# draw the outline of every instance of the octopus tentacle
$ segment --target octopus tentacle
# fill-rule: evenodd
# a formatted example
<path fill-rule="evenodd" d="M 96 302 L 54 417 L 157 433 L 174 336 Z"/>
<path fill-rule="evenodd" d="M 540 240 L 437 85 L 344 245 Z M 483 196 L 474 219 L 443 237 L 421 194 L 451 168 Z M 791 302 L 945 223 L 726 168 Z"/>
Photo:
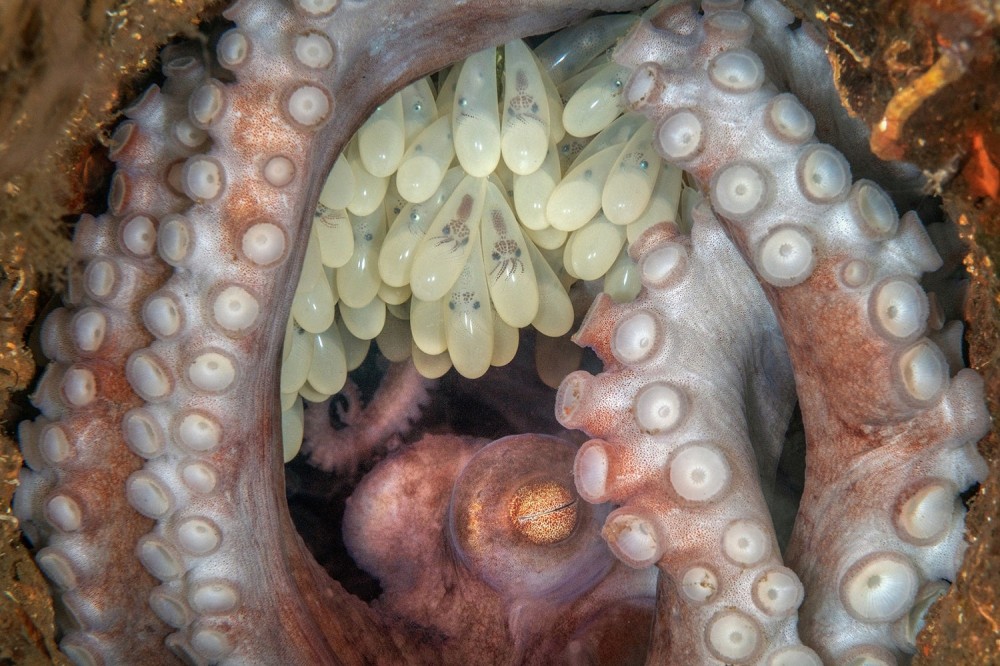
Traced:
<path fill-rule="evenodd" d="M 631 248 L 645 288 L 634 302 L 615 305 L 607 296 L 597 298 L 575 341 L 592 346 L 604 362 L 604 371 L 595 377 L 581 370 L 565 378 L 556 400 L 557 415 L 565 426 L 582 429 L 595 438 L 583 445 L 575 462 L 577 488 L 586 500 L 621 505 L 606 521 L 603 533 L 617 556 L 633 566 L 657 565 L 663 574 L 661 604 L 670 604 L 669 627 L 660 627 L 656 634 L 670 636 L 650 657 L 671 663 L 762 662 L 779 654 L 815 655 L 797 643 L 796 613 L 804 592 L 797 576 L 784 566 L 760 483 L 757 461 L 772 474 L 795 399 L 791 368 L 774 315 L 747 267 L 704 202 L 695 211 L 690 241 L 673 228 L 661 225 L 646 232 Z M 771 408 L 759 413 L 761 403 Z"/>
<path fill-rule="evenodd" d="M 195 151 L 187 144 L 204 142 L 204 133 L 188 123 L 186 101 L 204 76 L 204 66 L 186 54 L 171 60 L 168 53 L 164 64 L 165 82 L 162 91 L 155 85 L 124 113 L 128 119 L 115 131 L 111 156 L 119 166 L 110 198 L 112 215 L 80 218 L 74 243 L 78 264 L 71 268 L 68 308 L 54 311 L 43 328 L 43 351 L 53 360 L 33 397 L 43 416 L 34 423 L 22 424 L 21 439 L 31 470 L 22 473 L 22 489 L 18 494 L 18 512 L 30 520 L 32 540 L 46 544 L 35 559 L 63 591 L 61 602 L 78 630 L 67 633 L 60 646 L 65 653 L 83 664 L 99 655 L 151 658 L 161 649 L 147 640 L 152 635 L 164 636 L 167 628 L 151 609 L 146 598 L 157 582 L 136 557 L 135 544 L 153 526 L 153 520 L 134 511 L 123 492 L 130 481 L 134 494 L 150 477 L 138 476 L 145 460 L 162 454 L 161 432 L 148 420 L 142 400 L 130 389 L 124 368 L 131 354 L 155 339 L 135 304 L 156 304 L 151 295 L 168 275 L 168 267 L 156 254 L 156 220 L 168 220 L 189 205 L 176 192 L 161 193 L 155 185 L 162 176 L 163 165 L 185 160 Z M 131 626 L 144 628 L 141 634 L 126 629 Z"/>
<path fill-rule="evenodd" d="M 852 182 L 849 164 L 835 148 L 814 141 L 812 117 L 793 96 L 775 93 L 756 54 L 745 49 L 753 24 L 729 2 L 722 10 L 713 3 L 700 18 L 687 6 L 686 15 L 706 37 L 701 47 L 689 48 L 691 30 L 679 35 L 659 17 L 645 23 L 622 52 L 624 58 L 643 56 L 625 91 L 630 103 L 656 122 L 660 154 L 687 170 L 706 188 L 715 211 L 758 277 L 780 322 L 793 364 L 808 444 L 806 488 L 787 557 L 809 592 L 802 610 L 802 639 L 831 661 L 864 656 L 885 661 L 901 651 L 911 652 L 924 609 L 956 571 L 964 548 L 958 492 L 985 477 L 985 466 L 974 445 L 989 427 L 981 379 L 967 368 L 951 377 L 944 353 L 927 336 L 928 298 L 916 281 L 922 272 L 936 269 L 941 261 L 914 213 L 899 218 L 889 197 L 872 181 Z M 688 59 L 676 60 L 677 47 L 688 48 Z"/>
<path fill-rule="evenodd" d="M 307 455 L 310 464 L 325 472 L 333 472 L 342 477 L 353 477 L 359 465 L 390 448 L 390 440 L 398 435 L 405 435 L 413 421 L 420 416 L 421 409 L 429 399 L 429 392 L 436 382 L 420 375 L 412 361 L 408 360 L 390 367 L 367 407 L 360 406 L 356 389 L 351 389 L 347 396 L 349 418 L 344 429 L 335 430 L 330 421 L 328 401 L 306 409 L 305 418 L 306 426 L 303 450 Z"/>
<path fill-rule="evenodd" d="M 396 2 L 388 15 L 371 12 L 366 3 L 339 3 L 334 0 L 296 0 L 292 2 L 238 2 L 224 14 L 238 25 L 219 42 L 218 59 L 236 82 L 205 79 L 196 62 L 183 54 L 167 65 L 178 70 L 176 87 L 146 93 L 117 134 L 113 156 L 121 163 L 112 183 L 109 215 L 80 221 L 75 244 L 85 268 L 71 284 L 73 312 L 55 314 L 43 327 L 55 360 L 34 398 L 44 417 L 35 425 L 39 454 L 28 457 L 38 474 L 26 473 L 18 511 L 44 545 L 38 560 L 65 589 L 61 598 L 73 629 L 62 644 L 79 663 L 122 663 L 154 654 L 161 641 L 182 658 L 196 663 L 253 658 L 266 663 L 326 663 L 336 661 L 333 644 L 346 644 L 350 627 L 384 625 L 368 608 L 323 575 L 294 532 L 285 505 L 279 448 L 276 370 L 283 335 L 265 322 L 272 311 L 287 313 L 317 196 L 337 153 L 384 91 L 368 82 L 395 88 L 489 43 L 553 29 L 585 14 L 596 2 L 471 3 Z M 359 654 L 400 656 L 406 637 L 389 626 L 351 639 Z M 428 659 L 419 645 L 409 645 L 405 659 Z M 607 2 L 617 10 L 636 3 Z M 460 20 L 472 9 L 477 21 Z M 35 441 L 28 426 L 26 449 Z"/>

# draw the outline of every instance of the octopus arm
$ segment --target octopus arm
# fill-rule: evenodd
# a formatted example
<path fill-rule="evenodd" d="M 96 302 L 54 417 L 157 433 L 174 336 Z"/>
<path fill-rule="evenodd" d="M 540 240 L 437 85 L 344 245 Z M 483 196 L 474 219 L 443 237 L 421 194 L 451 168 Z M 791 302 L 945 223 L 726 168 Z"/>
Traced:
<path fill-rule="evenodd" d="M 759 279 L 780 323 L 792 362 L 807 439 L 807 469 L 804 495 L 788 552 L 789 562 L 809 592 L 800 614 L 802 638 L 828 662 L 864 657 L 884 661 L 911 651 L 925 610 L 954 577 L 964 548 L 959 491 L 984 478 L 985 466 L 974 445 L 989 427 L 981 379 L 968 368 L 952 373 L 947 359 L 958 357 L 958 350 L 942 351 L 931 337 L 955 340 L 928 330 L 929 298 L 917 281 L 923 272 L 939 269 L 941 261 L 922 224 L 912 211 L 900 217 L 887 193 L 871 180 L 852 181 L 851 167 L 840 151 L 815 139 L 816 121 L 794 96 L 776 91 L 759 56 L 746 48 L 755 26 L 745 14 L 720 5 L 697 17 L 689 6 L 669 8 L 651 16 L 622 50 L 623 58 L 639 51 L 648 61 L 638 65 L 625 91 L 630 103 L 657 123 L 660 152 L 701 182 L 719 219 Z"/>
<path fill-rule="evenodd" d="M 215 80 L 193 50 L 164 51 L 165 84 L 142 95 L 114 134 L 111 156 L 116 163 L 106 215 L 81 219 L 75 239 L 77 261 L 67 306 L 42 326 L 53 361 L 34 398 L 43 415 L 24 435 L 30 469 L 17 501 L 20 516 L 39 547 L 39 562 L 60 588 L 60 601 L 69 619 L 62 647 L 77 663 L 161 663 L 163 645 L 189 662 L 352 663 L 376 656 L 425 661 L 430 657 L 325 578 L 291 527 L 283 492 L 277 383 L 282 328 L 269 315 L 288 311 L 323 177 L 363 118 L 390 91 L 486 45 L 556 29 L 600 6 L 621 11 L 636 2 L 394 2 L 388 10 L 374 12 L 364 3 L 326 1 L 254 2 L 243 0 L 225 11 L 236 27 L 220 41 L 219 62 L 228 73 Z M 356 626 L 385 628 L 355 634 Z"/>

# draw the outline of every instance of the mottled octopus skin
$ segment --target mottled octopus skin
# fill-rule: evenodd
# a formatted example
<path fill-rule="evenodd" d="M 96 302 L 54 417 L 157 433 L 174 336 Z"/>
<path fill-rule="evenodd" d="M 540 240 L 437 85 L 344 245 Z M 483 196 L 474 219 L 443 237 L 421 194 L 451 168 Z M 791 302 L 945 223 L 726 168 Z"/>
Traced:
<path fill-rule="evenodd" d="M 50 364 L 34 397 L 43 415 L 20 436 L 28 464 L 16 502 L 27 531 L 40 546 L 39 562 L 60 592 L 64 651 L 79 664 L 166 663 L 176 655 L 191 662 L 354 663 L 373 659 L 426 662 L 435 654 L 426 641 L 409 640 L 330 580 L 316 565 L 291 526 L 284 499 L 277 394 L 280 324 L 268 325 L 271 315 L 288 311 L 319 190 L 337 154 L 368 112 L 389 92 L 489 44 L 556 29 L 599 7 L 619 12 L 639 4 L 627 1 L 401 2 L 238 2 L 225 13 L 239 31 L 222 57 L 234 81 L 210 80 L 196 60 L 183 53 L 165 57 L 163 90 L 153 87 L 125 113 L 129 119 L 116 130 L 111 156 L 117 164 L 105 216 L 81 219 L 75 239 L 77 263 L 65 309 L 50 317 L 42 332 Z M 326 66 L 310 67 L 294 56 L 295 35 L 325 35 L 333 50 Z M 238 311 L 216 310 L 212 299 L 234 286 Z M 123 418 L 139 409 L 146 421 L 134 423 L 126 443 Z M 244 243 L 246 232 L 260 222 L 269 235 Z M 155 294 L 172 299 L 146 314 L 142 310 Z M 137 216 L 146 216 L 153 225 L 126 226 Z M 126 501 L 127 484 L 145 514 Z"/>
<path fill-rule="evenodd" d="M 340 415 L 343 427 L 337 430 L 332 426 L 329 411 L 331 399 L 306 410 L 302 450 L 308 457 L 310 465 L 343 478 L 349 482 L 362 462 L 373 459 L 375 455 L 392 449 L 394 443 L 407 434 L 411 422 L 420 415 L 421 409 L 428 399 L 428 392 L 437 382 L 420 376 L 411 360 L 390 366 L 368 406 L 364 406 L 356 386 L 348 381 L 341 393 L 347 404 Z"/>
<path fill-rule="evenodd" d="M 748 49 L 753 25 L 738 2 L 712 2 L 701 16 L 683 2 L 644 19 L 618 50 L 616 60 L 636 68 L 624 92 L 630 105 L 657 123 L 658 151 L 697 180 L 726 230 L 757 275 L 780 323 L 792 362 L 807 439 L 806 487 L 786 557 L 807 591 L 800 614 L 802 642 L 815 648 L 825 663 L 844 663 L 862 657 L 891 664 L 911 653 L 922 612 L 955 576 L 963 551 L 963 514 L 957 493 L 985 477 L 985 465 L 975 444 L 989 429 L 981 379 L 970 369 L 961 369 L 961 348 L 941 350 L 935 340 L 954 342 L 936 312 L 928 325 L 929 302 L 916 280 L 942 262 L 914 213 L 898 218 L 890 200 L 872 182 L 851 183 L 850 167 L 838 152 L 816 141 L 808 112 L 766 80 L 764 64 Z M 628 499 L 636 505 L 655 500 L 655 492 L 635 492 Z M 657 530 L 652 538 L 669 543 L 671 533 Z M 758 21 L 766 2 L 751 5 Z M 883 594 L 865 597 L 866 590 L 888 588 Z M 629 478 L 624 475 L 608 481 L 613 487 Z"/>
<path fill-rule="evenodd" d="M 375 104 L 407 82 L 493 43 L 557 28 L 594 10 L 633 9 L 639 2 L 586 0 L 333 2 L 242 0 L 227 12 L 237 29 L 221 59 L 232 74 L 211 82 L 200 63 L 183 52 L 164 55 L 165 84 L 131 106 L 111 153 L 117 167 L 106 216 L 81 219 L 75 241 L 77 263 L 66 305 L 43 325 L 44 350 L 53 361 L 34 396 L 43 417 L 22 427 L 21 440 L 28 466 L 15 502 L 27 532 L 42 547 L 37 559 L 59 592 L 65 652 L 78 663 L 252 663 L 433 663 L 440 660 L 440 637 L 409 633 L 405 622 L 366 607 L 325 576 L 293 531 L 285 505 L 280 451 L 277 366 L 285 321 L 321 183 L 342 146 Z M 916 404 L 900 393 L 895 364 L 907 342 L 883 339 L 869 322 L 869 293 L 888 275 L 917 276 L 937 261 L 918 223 L 907 216 L 892 239 L 845 234 L 843 223 L 821 230 L 819 219 L 853 219 L 843 196 L 830 204 L 803 204 L 818 248 L 814 270 L 796 286 L 763 285 L 787 340 L 810 444 L 807 488 L 788 558 L 806 588 L 800 635 L 828 661 L 848 656 L 857 642 L 876 644 L 889 661 L 907 646 L 906 628 L 895 621 L 861 623 L 843 610 L 840 582 L 853 564 L 871 550 L 893 550 L 912 560 L 921 582 L 952 578 L 961 550 L 961 509 L 955 510 L 945 535 L 933 545 L 902 535 L 894 513 L 926 478 L 963 488 L 983 474 L 973 446 L 988 423 L 977 376 L 963 369 L 934 397 Z M 690 13 L 681 32 L 641 25 L 647 55 L 629 63 L 655 79 L 669 74 L 688 83 L 657 99 L 648 97 L 646 112 L 658 118 L 676 105 L 694 108 L 712 128 L 698 157 L 683 164 L 701 184 L 720 214 L 712 176 L 736 159 L 760 160 L 773 169 L 789 204 L 769 205 L 745 218 L 718 217 L 754 267 L 756 246 L 776 210 L 804 203 L 794 188 L 797 147 L 772 141 L 759 109 L 773 93 L 768 86 L 742 95 L 712 92 L 704 66 L 719 51 L 745 45 L 744 36 L 719 43 L 701 33 L 703 20 Z M 672 649 L 664 620 L 693 623 L 663 577 L 654 650 Z M 329 65 L 311 68 L 293 56 L 295 35 L 326 35 L 333 47 Z M 862 285 L 844 289 L 841 270 L 845 256 L 863 258 L 871 271 Z M 261 222 L 275 225 L 262 240 L 264 245 L 244 244 L 244 233 Z M 138 413 L 148 415 L 149 428 L 123 426 Z"/>
<path fill-rule="evenodd" d="M 619 304 L 599 295 L 576 337 L 578 343 L 592 346 L 604 362 L 604 371 L 595 377 L 581 370 L 565 378 L 556 400 L 557 416 L 566 427 L 582 429 L 595 438 L 582 446 L 576 461 L 576 483 L 584 499 L 621 505 L 609 518 L 603 533 L 616 554 L 633 566 L 658 565 L 664 582 L 661 602 L 670 605 L 670 624 L 656 633 L 670 638 L 651 652 L 650 663 L 741 663 L 816 656 L 801 646 L 796 633 L 796 611 L 802 600 L 802 584 L 783 564 L 759 477 L 772 479 L 784 434 L 795 401 L 792 373 L 778 325 L 758 285 L 706 205 L 700 204 L 689 240 L 667 225 L 650 229 L 629 249 L 637 261 L 644 289 L 633 303 Z M 746 636 L 741 646 L 726 647 L 722 628 L 731 625 Z"/>
<path fill-rule="evenodd" d="M 447 636 L 436 663 L 525 664 L 582 663 L 628 664 L 642 663 L 649 634 L 656 589 L 655 569 L 635 570 L 616 560 L 599 534 L 610 506 L 584 503 L 573 489 L 573 460 L 577 446 L 549 435 L 511 435 L 490 443 L 456 436 L 429 435 L 382 462 L 364 478 L 348 501 L 343 528 L 345 541 L 355 561 L 382 582 L 383 592 L 377 603 L 378 609 L 407 619 L 424 630 Z"/>

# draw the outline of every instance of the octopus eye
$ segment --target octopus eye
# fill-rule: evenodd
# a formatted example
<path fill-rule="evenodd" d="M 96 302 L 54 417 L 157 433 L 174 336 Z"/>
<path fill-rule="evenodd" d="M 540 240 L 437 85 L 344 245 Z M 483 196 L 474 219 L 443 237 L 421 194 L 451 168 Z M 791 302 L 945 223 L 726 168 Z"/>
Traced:
<path fill-rule="evenodd" d="M 492 442 L 477 453 L 463 470 L 454 487 L 449 514 L 451 544 L 459 560 L 478 577 L 503 594 L 516 598 L 532 597 L 568 601 L 582 594 L 603 577 L 613 560 L 599 533 L 607 508 L 582 502 L 575 489 L 572 470 L 575 448 L 562 440 L 546 435 L 516 435 Z"/>
<path fill-rule="evenodd" d="M 570 489 L 553 481 L 528 483 L 516 491 L 510 501 L 509 510 L 510 521 L 515 530 L 531 543 L 541 545 L 557 543 L 569 537 L 577 525 L 578 513 L 577 509 L 578 499 Z"/>

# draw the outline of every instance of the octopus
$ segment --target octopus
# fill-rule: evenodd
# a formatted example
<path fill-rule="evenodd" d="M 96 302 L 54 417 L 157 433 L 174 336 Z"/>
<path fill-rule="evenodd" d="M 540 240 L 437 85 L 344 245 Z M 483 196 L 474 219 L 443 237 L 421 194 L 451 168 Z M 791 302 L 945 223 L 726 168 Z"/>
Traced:
<path fill-rule="evenodd" d="M 281 456 L 277 380 L 284 325 L 271 326 L 270 313 L 288 309 L 323 179 L 355 130 L 385 94 L 488 45 L 554 30 L 595 12 L 639 9 L 633 0 L 520 0 L 516 2 L 397 0 L 377 14 L 356 0 L 239 0 L 223 14 L 234 26 L 219 39 L 215 66 L 182 45 L 163 52 L 164 85 L 152 87 L 127 109 L 110 147 L 116 167 L 104 215 L 79 219 L 67 304 L 49 315 L 40 333 L 49 364 L 32 398 L 42 415 L 19 430 L 26 463 L 14 506 L 59 599 L 63 652 L 77 663 L 520 663 L 893 664 L 907 661 L 928 606 L 948 588 L 964 554 L 962 493 L 986 477 L 975 443 L 990 429 L 981 377 L 963 366 L 961 325 L 919 280 L 944 264 L 934 242 L 943 233 L 896 209 L 912 202 L 913 174 L 903 165 L 878 163 L 859 148 L 866 136 L 808 83 L 830 79 L 816 35 L 771 0 L 662 3 L 646 14 L 614 53 L 631 72 L 622 99 L 656 124 L 656 149 L 705 193 L 688 235 L 669 222 L 651 227 L 630 248 L 644 288 L 633 303 L 598 296 L 573 339 L 593 349 L 601 365 L 568 374 L 546 412 L 585 437 L 524 429 L 495 439 L 427 430 L 414 440 L 386 445 L 389 433 L 344 454 L 351 461 L 395 448 L 354 486 L 342 527 L 349 553 L 381 586 L 371 605 L 352 595 L 319 565 L 290 518 Z M 806 443 L 805 483 L 793 528 L 783 548 L 773 514 L 781 449 L 797 401 Z"/>

